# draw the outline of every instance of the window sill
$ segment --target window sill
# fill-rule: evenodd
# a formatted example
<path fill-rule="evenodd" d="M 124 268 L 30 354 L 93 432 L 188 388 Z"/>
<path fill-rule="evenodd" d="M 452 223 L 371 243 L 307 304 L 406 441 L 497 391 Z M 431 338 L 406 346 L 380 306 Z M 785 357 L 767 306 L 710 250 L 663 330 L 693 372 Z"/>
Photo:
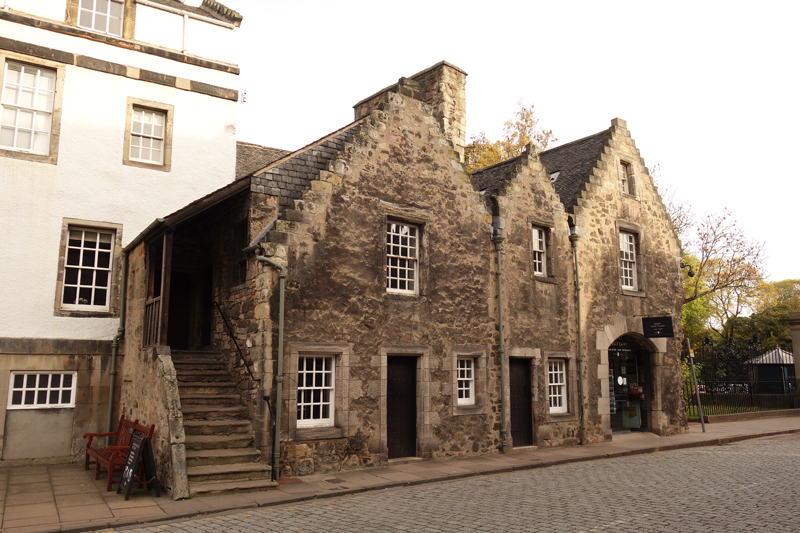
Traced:
<path fill-rule="evenodd" d="M 332 439 L 343 438 L 346 436 L 343 428 L 333 427 L 319 427 L 317 428 L 298 428 L 295 432 L 295 441 Z"/>
<path fill-rule="evenodd" d="M 634 297 L 645 298 L 646 296 L 646 292 L 644 291 L 635 291 L 627 289 L 621 289 L 622 294 L 626 296 L 630 296 Z"/>
<path fill-rule="evenodd" d="M 392 300 L 409 301 L 419 300 L 421 296 L 418 294 L 408 294 L 394 293 L 386 292 L 385 295 L 386 299 Z"/>
<path fill-rule="evenodd" d="M 622 192 L 621 194 L 623 198 L 627 198 L 632 200 L 639 201 L 639 197 L 634 194 L 633 194 Z"/>
<path fill-rule="evenodd" d="M 118 318 L 120 314 L 110 311 L 90 311 L 59 309 L 55 311 L 54 316 L 62 317 L 81 318 Z"/>
<path fill-rule="evenodd" d="M 538 276 L 534 275 L 534 280 L 538 282 L 546 283 L 551 284 L 556 284 L 557 282 L 555 277 L 551 276 Z"/>
<path fill-rule="evenodd" d="M 57 165 L 57 157 L 53 155 L 38 154 L 10 149 L 0 148 L 0 157 L 4 157 L 41 163 Z"/>
<path fill-rule="evenodd" d="M 170 163 L 156 164 L 158 163 L 146 163 L 124 158 L 123 161 L 123 165 L 128 166 L 144 169 L 147 169 L 156 171 L 167 172 L 167 173 L 171 171 L 171 167 Z"/>
<path fill-rule="evenodd" d="M 577 413 L 547 413 L 547 421 L 555 423 L 562 422 L 576 421 L 579 418 Z"/>

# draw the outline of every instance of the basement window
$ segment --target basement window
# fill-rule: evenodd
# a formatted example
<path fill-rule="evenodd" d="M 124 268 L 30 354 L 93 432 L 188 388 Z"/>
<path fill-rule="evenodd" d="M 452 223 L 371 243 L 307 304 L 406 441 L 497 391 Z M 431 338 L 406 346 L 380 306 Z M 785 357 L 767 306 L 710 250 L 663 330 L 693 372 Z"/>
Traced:
<path fill-rule="evenodd" d="M 11 372 L 10 379 L 7 409 L 74 408 L 75 403 L 76 372 L 58 373 L 39 373 Z"/>

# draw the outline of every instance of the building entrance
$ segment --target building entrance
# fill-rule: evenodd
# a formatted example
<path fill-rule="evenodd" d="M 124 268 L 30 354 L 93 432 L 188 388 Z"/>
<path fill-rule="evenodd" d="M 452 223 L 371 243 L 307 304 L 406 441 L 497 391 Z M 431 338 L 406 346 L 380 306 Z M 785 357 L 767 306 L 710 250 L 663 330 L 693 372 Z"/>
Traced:
<path fill-rule="evenodd" d="M 417 406 L 416 397 L 417 375 L 417 358 L 406 356 L 389 356 L 387 362 L 387 389 L 386 393 L 387 415 L 387 438 L 388 458 L 412 457 L 416 455 L 416 428 Z"/>
<path fill-rule="evenodd" d="M 647 419 L 649 400 L 652 394 L 649 364 L 649 353 L 640 346 L 632 337 L 622 336 L 613 342 L 609 350 L 609 387 L 611 426 L 612 432 L 620 433 L 632 431 L 648 431 L 648 425 Z"/>

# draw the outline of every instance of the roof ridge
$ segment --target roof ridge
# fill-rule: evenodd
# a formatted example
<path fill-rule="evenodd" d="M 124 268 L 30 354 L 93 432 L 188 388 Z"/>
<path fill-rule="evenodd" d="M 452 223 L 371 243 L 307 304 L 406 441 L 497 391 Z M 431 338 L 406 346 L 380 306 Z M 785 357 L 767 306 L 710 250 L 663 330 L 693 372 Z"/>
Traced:
<path fill-rule="evenodd" d="M 598 136 L 605 133 L 609 133 L 611 130 L 611 128 L 607 128 L 609 129 L 602 130 L 598 132 L 570 142 L 541 152 L 539 152 L 539 156 L 552 153 L 563 148 L 568 147 L 575 144 Z"/>

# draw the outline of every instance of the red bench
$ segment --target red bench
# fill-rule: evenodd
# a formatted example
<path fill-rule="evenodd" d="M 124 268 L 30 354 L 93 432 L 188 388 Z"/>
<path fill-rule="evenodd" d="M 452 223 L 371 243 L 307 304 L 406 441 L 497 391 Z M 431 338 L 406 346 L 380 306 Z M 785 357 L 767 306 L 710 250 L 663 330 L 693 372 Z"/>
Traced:
<path fill-rule="evenodd" d="M 90 433 L 84 434 L 83 438 L 89 438 L 86 447 L 85 470 L 89 470 L 90 464 L 95 464 L 95 480 L 100 479 L 101 467 L 105 467 L 108 475 L 107 491 L 111 491 L 113 483 L 113 472 L 122 471 L 134 433 L 151 439 L 155 425 L 145 426 L 138 424 L 138 419 L 133 421 L 127 419 L 122 415 L 116 431 L 104 433 Z M 93 446 L 93 439 L 97 437 L 108 437 L 115 436 L 112 444 L 103 448 Z"/>

